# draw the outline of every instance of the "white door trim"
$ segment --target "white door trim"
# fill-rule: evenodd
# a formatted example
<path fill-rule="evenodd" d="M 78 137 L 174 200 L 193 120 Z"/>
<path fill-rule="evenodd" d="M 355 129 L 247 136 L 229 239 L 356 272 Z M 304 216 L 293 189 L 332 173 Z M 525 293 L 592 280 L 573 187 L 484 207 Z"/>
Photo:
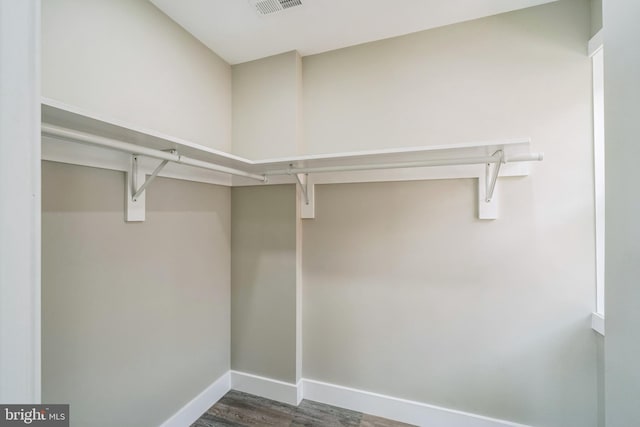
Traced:
<path fill-rule="evenodd" d="M 40 299 L 40 222 L 41 214 L 40 175 L 41 171 L 40 142 L 40 0 L 1 0 L 0 5 L 0 112 L 0 403 L 39 403 L 41 398 Z"/>

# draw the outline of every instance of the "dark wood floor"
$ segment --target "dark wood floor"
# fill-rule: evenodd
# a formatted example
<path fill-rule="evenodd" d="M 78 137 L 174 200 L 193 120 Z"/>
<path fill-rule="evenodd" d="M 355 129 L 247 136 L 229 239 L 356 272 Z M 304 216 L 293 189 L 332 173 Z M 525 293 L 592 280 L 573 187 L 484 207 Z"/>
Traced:
<path fill-rule="evenodd" d="M 206 412 L 191 427 L 289 426 L 294 427 L 341 427 L 400 427 L 409 425 L 365 414 L 311 401 L 305 400 L 297 407 L 232 390 Z"/>

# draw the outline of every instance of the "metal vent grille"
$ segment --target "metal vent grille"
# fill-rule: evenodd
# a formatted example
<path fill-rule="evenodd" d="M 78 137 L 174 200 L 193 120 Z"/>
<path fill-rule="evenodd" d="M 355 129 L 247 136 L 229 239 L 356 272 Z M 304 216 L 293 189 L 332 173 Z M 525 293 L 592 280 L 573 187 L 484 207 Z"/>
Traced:
<path fill-rule="evenodd" d="M 300 0 L 279 0 L 279 2 L 284 10 L 285 9 L 286 9 L 297 6 L 301 6 L 302 5 L 302 1 Z"/>
<path fill-rule="evenodd" d="M 302 5 L 302 0 L 256 0 L 254 3 L 256 8 L 259 13 L 264 15 L 273 13 L 277 12 L 294 7 Z"/>

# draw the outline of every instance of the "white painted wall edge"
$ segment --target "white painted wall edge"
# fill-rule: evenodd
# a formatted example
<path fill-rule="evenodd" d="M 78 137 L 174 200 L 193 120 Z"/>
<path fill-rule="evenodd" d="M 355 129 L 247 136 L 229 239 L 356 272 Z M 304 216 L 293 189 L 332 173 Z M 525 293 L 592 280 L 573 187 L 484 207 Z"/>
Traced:
<path fill-rule="evenodd" d="M 592 312 L 591 325 L 592 329 L 597 332 L 603 336 L 605 336 L 605 318 L 602 314 L 594 312 L 593 314 Z"/>
<path fill-rule="evenodd" d="M 231 380 L 231 388 L 235 390 L 244 392 L 277 401 L 297 406 L 302 399 L 302 394 L 298 392 L 301 388 L 301 382 L 294 384 L 268 378 L 252 374 L 230 370 Z"/>
<path fill-rule="evenodd" d="M 296 344 L 295 342 L 296 353 L 295 357 L 296 363 L 296 375 L 295 379 L 297 383 L 302 379 L 303 365 L 303 314 L 302 310 L 303 300 L 303 283 L 302 264 L 303 252 L 302 254 L 303 240 L 303 234 L 302 219 L 306 205 L 300 188 L 296 188 L 296 244 L 295 248 L 296 266 L 296 282 L 295 286 L 296 292 L 295 296 L 296 300 L 296 312 L 295 316 L 296 320 Z M 302 400 L 302 387 L 298 387 L 296 401 L 299 402 Z M 310 201 L 313 194 L 308 194 Z M 307 187 L 313 189 L 313 184 Z M 310 206 L 315 206 L 315 202 Z M 306 177 L 307 181 L 309 177 Z"/>
<path fill-rule="evenodd" d="M 230 389 L 230 373 L 228 372 L 220 377 L 162 424 L 160 427 L 184 427 L 189 426 L 199 418 L 212 406 L 226 394 Z"/>
<path fill-rule="evenodd" d="M 605 314 L 605 224 L 606 220 L 605 167 L 605 114 L 604 109 L 605 105 L 604 96 L 604 51 L 600 48 L 592 57 L 593 115 L 593 137 L 594 191 L 594 199 L 596 258 L 596 313 Z"/>
<path fill-rule="evenodd" d="M 376 393 L 341 386 L 308 379 L 303 379 L 297 384 L 288 383 L 268 378 L 236 371 L 231 371 L 231 389 L 241 391 L 273 400 L 297 406 L 303 398 L 343 408 L 357 411 L 389 419 L 421 426 L 456 427 L 530 427 L 525 425 L 431 405 L 419 402 L 402 399 Z"/>

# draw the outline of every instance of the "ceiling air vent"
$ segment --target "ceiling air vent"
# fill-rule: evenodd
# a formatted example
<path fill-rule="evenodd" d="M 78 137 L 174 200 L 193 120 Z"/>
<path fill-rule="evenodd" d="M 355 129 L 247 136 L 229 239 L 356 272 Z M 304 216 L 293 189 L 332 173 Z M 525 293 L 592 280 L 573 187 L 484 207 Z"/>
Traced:
<path fill-rule="evenodd" d="M 265 15 L 274 13 L 279 12 L 284 10 L 302 5 L 302 0 L 252 0 L 251 3 L 255 5 L 256 9 L 260 14 Z"/>

